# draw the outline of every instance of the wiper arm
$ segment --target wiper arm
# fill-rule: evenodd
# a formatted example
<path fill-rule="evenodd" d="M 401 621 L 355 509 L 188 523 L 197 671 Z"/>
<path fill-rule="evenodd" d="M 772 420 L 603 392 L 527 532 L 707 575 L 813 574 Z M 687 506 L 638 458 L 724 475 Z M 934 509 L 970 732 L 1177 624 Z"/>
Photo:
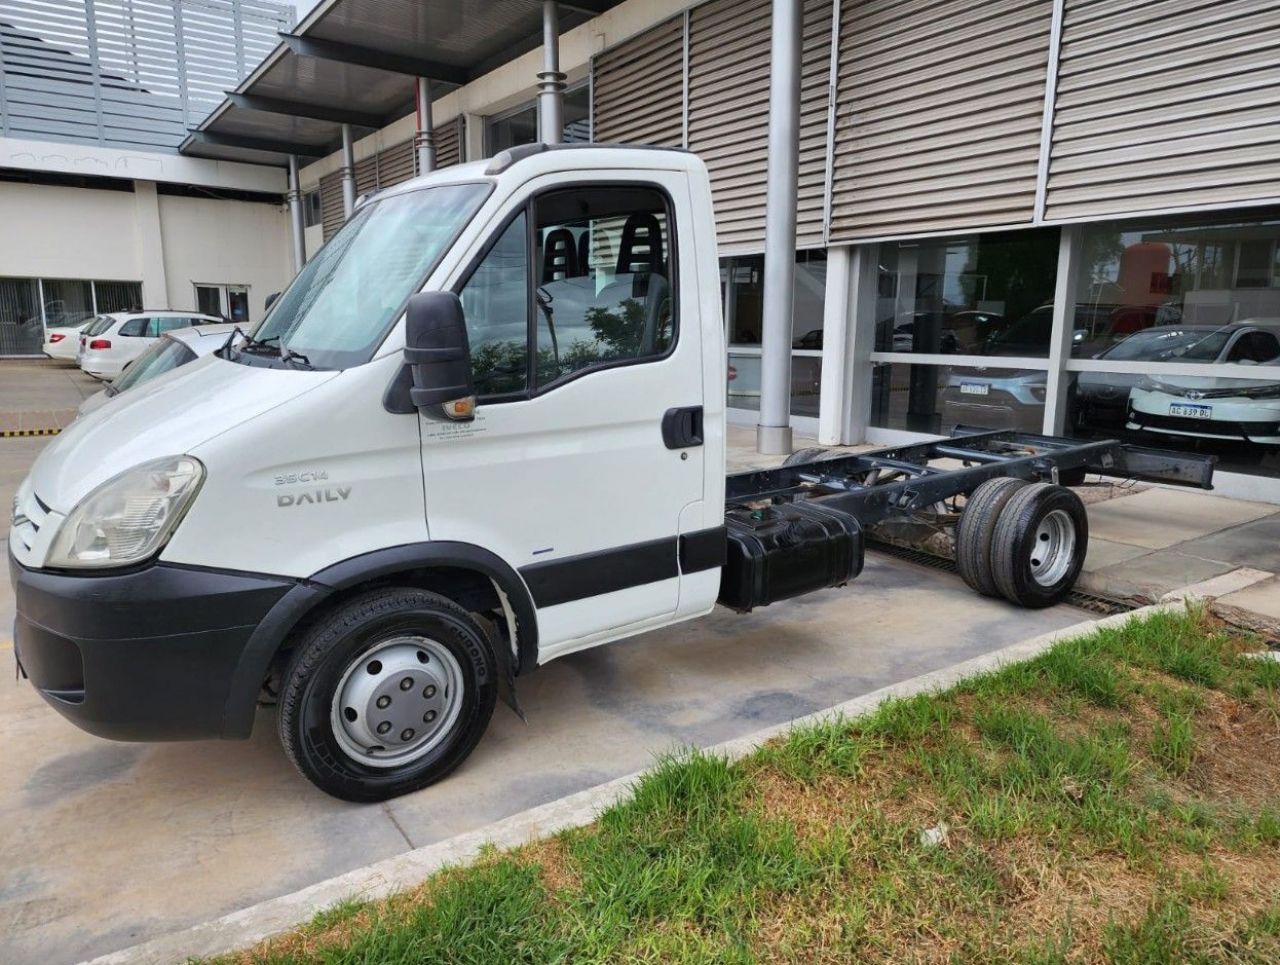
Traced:
<path fill-rule="evenodd" d="M 238 325 L 229 333 L 226 343 L 214 354 L 230 360 L 232 351 L 235 347 L 235 340 L 238 335 L 242 340 L 239 347 L 241 351 L 252 351 L 268 346 L 273 342 L 279 339 L 280 335 L 275 335 L 262 339 L 256 339 L 248 335 Z"/>
<path fill-rule="evenodd" d="M 314 368 L 305 354 L 297 352 L 289 348 L 285 347 L 281 349 L 280 357 L 283 362 L 293 364 L 308 370 L 313 370 Z"/>

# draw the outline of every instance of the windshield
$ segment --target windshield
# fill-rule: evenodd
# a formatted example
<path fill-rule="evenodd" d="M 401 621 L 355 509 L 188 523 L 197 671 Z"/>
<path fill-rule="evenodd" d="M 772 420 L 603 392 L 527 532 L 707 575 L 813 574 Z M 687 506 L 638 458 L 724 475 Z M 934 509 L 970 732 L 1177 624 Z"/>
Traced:
<path fill-rule="evenodd" d="M 164 338 L 150 347 L 133 362 L 129 366 L 126 371 L 112 382 L 110 387 L 113 395 L 137 385 L 151 380 L 196 358 L 193 351 L 175 339 Z"/>
<path fill-rule="evenodd" d="M 1188 347 L 1193 346 L 1205 339 L 1205 332 L 1201 330 L 1148 330 L 1130 335 L 1103 352 L 1099 357 L 1111 360 L 1157 360 L 1181 355 Z"/>
<path fill-rule="evenodd" d="M 1180 361 L 1205 361 L 1210 362 L 1217 361 L 1219 356 L 1231 336 L 1230 330 L 1225 329 L 1214 332 L 1202 338 L 1180 355 Z"/>
<path fill-rule="evenodd" d="M 443 252 L 482 203 L 489 189 L 483 182 L 423 188 L 372 201 L 357 211 L 295 278 L 252 336 L 274 355 L 287 349 L 304 357 L 313 368 L 341 369 L 367 361 Z"/>
<path fill-rule="evenodd" d="M 111 316 L 104 315 L 98 317 L 90 322 L 87 327 L 81 330 L 86 335 L 91 336 L 100 334 L 115 323 L 115 319 Z"/>

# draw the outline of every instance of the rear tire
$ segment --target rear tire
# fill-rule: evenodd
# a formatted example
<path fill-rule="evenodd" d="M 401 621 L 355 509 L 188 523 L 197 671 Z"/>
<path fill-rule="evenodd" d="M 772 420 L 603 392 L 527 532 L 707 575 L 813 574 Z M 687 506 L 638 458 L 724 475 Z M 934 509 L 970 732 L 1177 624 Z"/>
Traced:
<path fill-rule="evenodd" d="M 1012 603 L 1027 608 L 1043 608 L 1060 602 L 1072 589 L 1083 566 L 1088 546 L 1088 520 L 1086 508 L 1077 494 L 1062 486 L 1037 483 L 1021 488 L 1005 505 L 996 524 L 992 540 L 992 576 L 1002 595 Z"/>
<path fill-rule="evenodd" d="M 1028 484 L 1026 480 L 1010 477 L 1000 477 L 984 481 L 969 497 L 956 529 L 956 563 L 962 578 L 975 591 L 985 596 L 994 597 L 1001 595 L 992 574 L 992 539 L 1001 511 L 1013 496 Z"/>
<path fill-rule="evenodd" d="M 345 602 L 311 628 L 301 639 L 285 672 L 279 699 L 278 732 L 286 754 L 304 776 L 324 792 L 349 801 L 376 802 L 417 790 L 443 778 L 462 763 L 478 743 L 492 716 L 496 695 L 496 663 L 490 638 L 468 612 L 441 595 L 407 587 L 375 590 Z"/>

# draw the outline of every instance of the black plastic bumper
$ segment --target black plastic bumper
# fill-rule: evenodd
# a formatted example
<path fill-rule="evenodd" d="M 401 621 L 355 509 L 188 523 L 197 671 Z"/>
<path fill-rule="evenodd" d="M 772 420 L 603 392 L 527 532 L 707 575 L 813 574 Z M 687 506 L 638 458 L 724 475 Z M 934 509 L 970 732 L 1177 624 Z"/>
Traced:
<path fill-rule="evenodd" d="M 25 569 L 10 555 L 9 566 L 16 599 L 15 644 L 20 665 L 45 699 L 74 724 L 95 735 L 120 740 L 178 740 L 248 735 L 248 721 L 228 719 L 231 709 L 252 714 L 252 699 L 261 680 L 245 681 L 245 658 L 256 630 L 290 591 L 306 591 L 289 578 L 194 568 L 160 563 L 129 573 L 113 575 L 68 575 Z M 249 697 L 237 691 L 252 687 Z"/>

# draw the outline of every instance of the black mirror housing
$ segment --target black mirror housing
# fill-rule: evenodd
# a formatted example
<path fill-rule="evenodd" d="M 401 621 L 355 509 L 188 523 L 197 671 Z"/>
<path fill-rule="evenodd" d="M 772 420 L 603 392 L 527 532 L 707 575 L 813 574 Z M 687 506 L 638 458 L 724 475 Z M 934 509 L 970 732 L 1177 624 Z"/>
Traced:
<path fill-rule="evenodd" d="M 411 400 L 419 411 L 434 418 L 444 417 L 451 421 L 464 421 L 474 417 L 473 386 L 469 341 L 460 299 L 453 292 L 423 292 L 411 297 L 407 306 L 404 357 L 412 375 Z"/>

